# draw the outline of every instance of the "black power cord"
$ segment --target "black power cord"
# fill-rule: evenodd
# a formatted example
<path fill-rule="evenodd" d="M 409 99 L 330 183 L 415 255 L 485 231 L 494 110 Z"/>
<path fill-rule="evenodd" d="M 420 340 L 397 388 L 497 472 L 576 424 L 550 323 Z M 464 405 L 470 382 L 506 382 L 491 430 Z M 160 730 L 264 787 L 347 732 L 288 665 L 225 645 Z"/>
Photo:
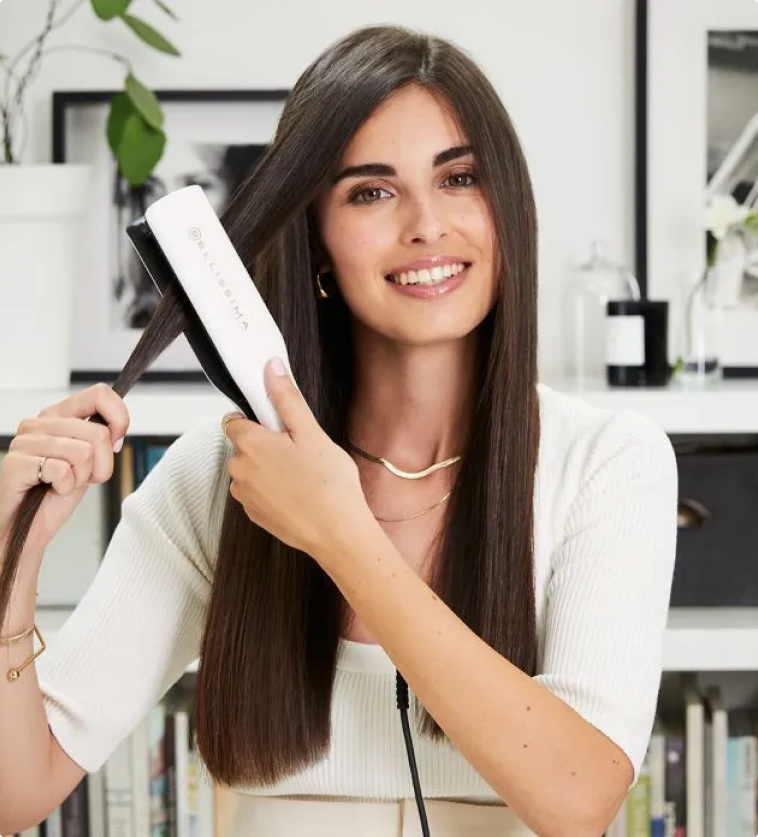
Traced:
<path fill-rule="evenodd" d="M 430 833 L 423 799 L 420 787 L 418 772 L 408 718 L 409 700 L 409 690 L 406 682 L 400 673 L 396 669 L 396 698 L 397 706 L 400 712 L 401 721 L 410 769 L 423 837 L 430 837 Z"/>

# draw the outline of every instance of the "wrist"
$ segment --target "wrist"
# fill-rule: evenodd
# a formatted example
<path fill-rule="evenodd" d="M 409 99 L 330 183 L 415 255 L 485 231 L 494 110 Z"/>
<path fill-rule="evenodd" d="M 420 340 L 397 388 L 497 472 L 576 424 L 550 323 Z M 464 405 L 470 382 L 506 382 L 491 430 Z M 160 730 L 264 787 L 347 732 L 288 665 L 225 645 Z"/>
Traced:
<path fill-rule="evenodd" d="M 356 558 L 367 551 L 367 545 L 376 542 L 377 536 L 386 537 L 367 505 L 342 516 L 338 525 L 329 527 L 327 534 L 311 553 L 313 557 L 328 574 L 337 569 L 347 560 L 351 565 L 355 565 Z"/>

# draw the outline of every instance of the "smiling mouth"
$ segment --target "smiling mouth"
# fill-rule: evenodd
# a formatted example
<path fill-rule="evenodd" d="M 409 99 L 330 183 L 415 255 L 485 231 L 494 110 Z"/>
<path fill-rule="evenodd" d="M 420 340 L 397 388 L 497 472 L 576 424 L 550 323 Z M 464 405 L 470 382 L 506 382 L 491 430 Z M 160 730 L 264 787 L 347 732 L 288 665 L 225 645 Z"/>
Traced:
<path fill-rule="evenodd" d="M 389 274 L 385 277 L 387 281 L 400 285 L 437 285 L 457 275 L 469 267 L 471 263 L 465 262 L 451 264 L 415 271 L 403 272 L 399 274 Z"/>

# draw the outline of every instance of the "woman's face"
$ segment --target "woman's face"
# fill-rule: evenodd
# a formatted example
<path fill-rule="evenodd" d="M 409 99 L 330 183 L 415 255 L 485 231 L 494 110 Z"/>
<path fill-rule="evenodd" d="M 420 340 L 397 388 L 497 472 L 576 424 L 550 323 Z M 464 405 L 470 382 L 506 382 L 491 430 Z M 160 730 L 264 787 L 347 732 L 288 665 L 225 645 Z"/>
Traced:
<path fill-rule="evenodd" d="M 457 339 L 470 333 L 486 316 L 497 297 L 494 266 L 495 237 L 492 219 L 477 176 L 476 162 L 452 117 L 432 94 L 415 85 L 395 92 L 357 131 L 341 159 L 336 179 L 316 204 L 319 227 L 327 261 L 317 267 L 331 270 L 349 309 L 357 320 L 372 331 L 404 344 L 423 345 Z"/>

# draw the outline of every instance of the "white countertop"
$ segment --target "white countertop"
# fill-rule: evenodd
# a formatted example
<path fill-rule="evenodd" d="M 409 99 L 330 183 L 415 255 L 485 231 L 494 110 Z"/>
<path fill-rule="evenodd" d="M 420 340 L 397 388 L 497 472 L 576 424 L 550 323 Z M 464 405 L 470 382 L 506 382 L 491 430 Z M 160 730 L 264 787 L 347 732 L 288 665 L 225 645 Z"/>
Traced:
<path fill-rule="evenodd" d="M 610 388 L 604 383 L 580 389 L 558 380 L 545 379 L 545 384 L 602 407 L 614 410 L 631 409 L 646 415 L 669 433 L 758 433 L 758 379 L 719 381 L 701 388 L 687 388 L 675 384 L 659 389 L 630 388 L 626 389 Z M 130 435 L 177 435 L 196 419 L 206 416 L 219 416 L 234 406 L 208 383 L 187 384 L 171 383 L 165 384 L 143 383 L 135 386 L 125 398 L 131 414 Z M 43 407 L 66 397 L 83 385 L 78 385 L 62 390 L 34 390 L 0 391 L 0 437 L 13 436 L 22 418 L 37 414 Z"/>

